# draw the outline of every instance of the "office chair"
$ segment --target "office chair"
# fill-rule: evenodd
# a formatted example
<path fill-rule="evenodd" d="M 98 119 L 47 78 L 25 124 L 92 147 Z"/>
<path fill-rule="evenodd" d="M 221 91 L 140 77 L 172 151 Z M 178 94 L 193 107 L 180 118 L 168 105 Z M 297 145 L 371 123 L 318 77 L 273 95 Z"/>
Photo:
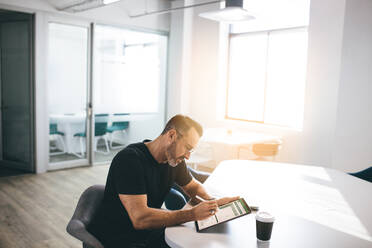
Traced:
<path fill-rule="evenodd" d="M 279 151 L 281 147 L 281 143 L 280 141 L 276 141 L 274 142 L 257 143 L 249 146 L 245 146 L 239 147 L 238 153 L 238 157 L 240 160 L 240 154 L 243 149 L 247 150 L 253 154 L 254 156 L 253 160 L 267 160 L 271 159 L 274 162 L 275 158 Z"/>
<path fill-rule="evenodd" d="M 370 167 L 358 172 L 352 173 L 347 173 L 353 176 L 357 177 L 363 180 L 365 180 L 369 182 L 372 182 L 372 166 L 370 166 Z"/>
<path fill-rule="evenodd" d="M 167 195 L 164 202 L 167 209 L 172 210 L 178 210 L 184 207 L 184 206 L 190 199 L 190 197 L 185 193 L 181 187 L 176 184 L 174 184 L 171 189 L 169 193 Z M 188 167 L 188 169 L 192 176 L 197 180 L 202 183 L 204 183 L 208 177 L 209 177 L 210 173 L 198 171 L 192 168 Z"/>
<path fill-rule="evenodd" d="M 66 228 L 67 232 L 74 237 L 82 241 L 83 248 L 104 248 L 100 241 L 96 238 L 87 230 L 87 226 L 89 225 L 97 211 L 103 199 L 105 187 L 104 185 L 93 185 L 86 189 L 81 195 L 74 213 Z"/>
<path fill-rule="evenodd" d="M 56 138 L 56 141 L 60 142 L 60 143 L 62 147 L 62 152 L 50 152 L 50 155 L 56 155 L 63 154 L 66 152 L 65 148 L 65 144 L 63 139 L 64 133 L 59 131 L 56 123 L 50 123 L 49 126 L 49 134 L 52 139 Z M 57 149 L 57 146 L 55 147 L 50 146 L 50 148 L 55 149 Z"/>
<path fill-rule="evenodd" d="M 94 136 L 94 142 L 93 146 L 97 152 L 102 152 L 100 153 L 108 154 L 110 150 L 109 149 L 108 142 L 106 134 L 107 132 L 108 118 L 108 114 L 97 114 L 95 115 Z M 84 143 L 83 141 L 85 137 L 86 139 L 86 132 L 82 132 L 74 134 L 74 137 L 79 137 L 80 145 L 80 152 L 81 156 L 75 153 L 74 154 L 79 157 L 83 157 L 84 155 Z M 98 151 L 97 147 L 99 139 L 103 139 L 105 143 L 106 151 L 107 152 Z"/>
<path fill-rule="evenodd" d="M 113 136 L 114 132 L 118 132 L 120 131 L 126 134 L 126 129 L 130 128 L 129 127 L 129 121 L 114 121 L 111 126 L 106 129 L 108 131 L 106 132 L 110 134 L 110 140 L 109 144 L 111 149 L 125 147 L 123 146 L 113 146 Z M 127 116 L 130 114 L 128 113 L 115 113 L 114 116 Z"/>

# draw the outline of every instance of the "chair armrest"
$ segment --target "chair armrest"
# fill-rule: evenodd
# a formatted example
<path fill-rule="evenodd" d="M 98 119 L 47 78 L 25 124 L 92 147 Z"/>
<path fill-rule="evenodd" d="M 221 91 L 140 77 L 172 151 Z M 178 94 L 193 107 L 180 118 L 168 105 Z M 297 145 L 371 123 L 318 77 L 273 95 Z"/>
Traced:
<path fill-rule="evenodd" d="M 192 175 L 195 179 L 202 183 L 204 183 L 206 180 L 210 175 L 210 173 L 206 172 L 202 172 L 194 169 L 190 167 L 188 167 L 188 169 Z"/>
<path fill-rule="evenodd" d="M 82 241 L 88 245 L 95 248 L 104 248 L 102 244 L 91 234 L 87 231 L 85 224 L 81 221 L 76 219 L 72 219 L 68 224 L 66 230 L 69 234 Z"/>

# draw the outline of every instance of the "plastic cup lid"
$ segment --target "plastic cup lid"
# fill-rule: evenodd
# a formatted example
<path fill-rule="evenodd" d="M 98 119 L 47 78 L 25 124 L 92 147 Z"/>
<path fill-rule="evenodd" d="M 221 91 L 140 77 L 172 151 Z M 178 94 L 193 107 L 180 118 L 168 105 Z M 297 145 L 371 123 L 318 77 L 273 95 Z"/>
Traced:
<path fill-rule="evenodd" d="M 275 221 L 274 215 L 273 217 L 270 213 L 266 212 L 261 211 L 263 212 L 258 212 L 256 215 L 256 220 L 260 221 L 261 222 L 270 223 Z"/>

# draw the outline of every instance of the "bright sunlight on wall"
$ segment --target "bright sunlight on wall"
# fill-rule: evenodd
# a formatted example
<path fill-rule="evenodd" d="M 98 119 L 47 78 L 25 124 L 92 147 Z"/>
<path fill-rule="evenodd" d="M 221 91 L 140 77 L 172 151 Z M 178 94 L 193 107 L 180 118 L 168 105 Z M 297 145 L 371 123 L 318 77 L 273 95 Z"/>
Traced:
<path fill-rule="evenodd" d="M 308 16 L 298 17 L 298 10 L 303 9 L 301 13 L 309 11 L 309 1 L 302 1 L 302 5 L 298 5 L 291 11 L 287 9 L 288 13 L 276 17 L 277 22 L 273 24 L 259 18 L 257 22 L 251 22 L 235 25 L 231 27 L 229 54 L 229 69 L 227 87 L 227 101 L 225 118 L 282 126 L 300 130 L 303 124 L 307 55 L 307 44 L 308 36 L 307 32 Z"/>

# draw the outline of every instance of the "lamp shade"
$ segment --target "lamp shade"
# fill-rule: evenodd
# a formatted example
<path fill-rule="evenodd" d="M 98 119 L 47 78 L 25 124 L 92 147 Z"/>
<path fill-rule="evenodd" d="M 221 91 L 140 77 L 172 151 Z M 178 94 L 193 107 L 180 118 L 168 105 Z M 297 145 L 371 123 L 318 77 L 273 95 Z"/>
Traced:
<path fill-rule="evenodd" d="M 250 12 L 243 8 L 243 0 L 226 0 L 226 6 L 225 8 L 214 11 L 204 12 L 205 13 L 200 13 L 199 16 L 204 18 L 222 22 L 231 23 L 243 21 L 247 21 L 255 19 L 255 18 Z"/>
<path fill-rule="evenodd" d="M 119 1 L 121 0 L 103 0 L 103 4 L 107 5 L 108 4 L 114 3 Z"/>

